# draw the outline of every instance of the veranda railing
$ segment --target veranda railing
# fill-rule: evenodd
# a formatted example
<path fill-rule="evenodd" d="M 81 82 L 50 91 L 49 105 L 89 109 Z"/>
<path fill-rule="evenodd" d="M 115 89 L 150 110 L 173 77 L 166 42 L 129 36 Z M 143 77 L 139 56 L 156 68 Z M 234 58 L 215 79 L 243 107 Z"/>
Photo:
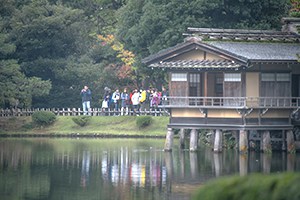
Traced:
<path fill-rule="evenodd" d="M 243 108 L 300 108 L 300 97 L 179 97 L 169 96 L 171 97 L 164 98 L 160 107 L 169 108 L 190 108 L 194 107 L 199 108 L 230 108 L 234 109 Z"/>

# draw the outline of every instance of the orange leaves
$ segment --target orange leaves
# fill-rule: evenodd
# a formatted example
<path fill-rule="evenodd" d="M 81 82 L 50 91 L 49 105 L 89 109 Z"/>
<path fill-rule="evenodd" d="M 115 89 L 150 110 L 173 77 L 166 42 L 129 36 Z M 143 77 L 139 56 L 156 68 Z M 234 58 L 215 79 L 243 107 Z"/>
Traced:
<path fill-rule="evenodd" d="M 117 52 L 117 58 L 118 58 L 125 64 L 123 65 L 122 65 L 117 73 L 118 77 L 124 79 L 124 78 L 128 78 L 133 71 L 133 66 L 135 62 L 135 55 L 130 51 L 124 49 L 124 45 L 115 38 L 114 35 L 109 35 L 105 36 L 101 35 L 97 35 L 97 38 L 102 41 L 102 45 L 109 45 L 113 50 Z"/>
<path fill-rule="evenodd" d="M 290 10 L 290 15 L 294 17 L 298 17 L 300 16 L 299 11 L 300 13 L 300 0 L 291 0 L 292 8 Z"/>

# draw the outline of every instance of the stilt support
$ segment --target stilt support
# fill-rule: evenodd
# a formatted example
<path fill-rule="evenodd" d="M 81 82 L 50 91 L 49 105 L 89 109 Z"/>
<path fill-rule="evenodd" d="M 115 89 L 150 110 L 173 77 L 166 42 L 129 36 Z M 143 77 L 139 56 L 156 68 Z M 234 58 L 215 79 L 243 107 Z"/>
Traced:
<path fill-rule="evenodd" d="M 248 149 L 248 136 L 247 131 L 243 130 L 240 130 L 239 141 L 239 149 L 240 153 L 247 153 Z"/>
<path fill-rule="evenodd" d="M 166 137 L 164 150 L 167 151 L 172 151 L 173 141 L 174 132 L 173 132 L 172 128 L 168 128 Z"/>
<path fill-rule="evenodd" d="M 219 129 L 218 128 L 215 132 L 214 148 L 213 151 L 216 152 L 222 152 L 222 131 Z"/>
<path fill-rule="evenodd" d="M 196 129 L 192 129 L 190 135 L 190 151 L 197 151 L 198 147 L 198 134 Z"/>
<path fill-rule="evenodd" d="M 295 143 L 294 135 L 292 130 L 288 130 L 290 131 L 287 131 L 286 137 L 287 145 L 287 152 L 290 153 L 294 153 L 296 152 Z"/>
<path fill-rule="evenodd" d="M 262 134 L 262 146 L 261 144 L 262 149 L 261 150 L 265 153 L 272 153 L 271 139 L 270 135 L 270 131 L 264 131 Z"/>

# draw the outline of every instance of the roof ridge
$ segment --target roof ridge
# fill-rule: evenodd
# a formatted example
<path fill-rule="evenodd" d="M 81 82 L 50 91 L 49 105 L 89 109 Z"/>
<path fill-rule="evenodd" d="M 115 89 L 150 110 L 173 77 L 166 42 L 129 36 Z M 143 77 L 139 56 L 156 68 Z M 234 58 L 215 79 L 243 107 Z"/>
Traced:
<path fill-rule="evenodd" d="M 214 33 L 212 32 L 219 33 L 239 33 L 250 34 L 248 33 L 256 34 L 254 33 L 261 34 L 281 34 L 286 35 L 284 34 L 289 34 L 291 33 L 285 32 L 272 30 L 268 30 L 250 29 L 229 29 L 211 28 L 201 28 L 189 27 L 187 28 L 188 32 L 206 33 Z"/>
<path fill-rule="evenodd" d="M 198 40 L 215 40 L 244 41 L 272 41 L 276 42 L 280 41 L 287 42 L 297 42 L 297 44 L 300 40 L 300 35 L 292 32 L 279 31 L 269 30 L 261 30 L 239 29 L 227 29 L 205 28 L 195 28 L 189 27 L 188 30 L 191 33 L 185 35 L 189 37 L 198 38 Z"/>

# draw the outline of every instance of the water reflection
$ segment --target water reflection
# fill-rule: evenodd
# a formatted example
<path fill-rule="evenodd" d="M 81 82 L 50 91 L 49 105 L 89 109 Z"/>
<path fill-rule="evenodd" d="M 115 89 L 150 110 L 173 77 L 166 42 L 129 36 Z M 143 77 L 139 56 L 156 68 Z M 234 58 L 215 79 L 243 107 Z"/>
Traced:
<path fill-rule="evenodd" d="M 239 175 L 244 176 L 252 172 L 270 173 L 286 171 L 300 171 L 300 163 L 299 154 L 294 155 L 283 153 L 264 154 L 257 152 L 251 152 L 247 154 L 240 154 L 234 150 L 229 150 L 222 153 L 213 153 L 208 147 L 196 152 L 174 148 L 173 152 L 162 152 L 163 140 L 139 139 L 84 140 L 60 139 L 0 139 L 0 196 L 7 200 L 16 199 L 133 199 L 189 199 L 192 192 L 200 185 L 214 178 L 227 175 Z"/>

